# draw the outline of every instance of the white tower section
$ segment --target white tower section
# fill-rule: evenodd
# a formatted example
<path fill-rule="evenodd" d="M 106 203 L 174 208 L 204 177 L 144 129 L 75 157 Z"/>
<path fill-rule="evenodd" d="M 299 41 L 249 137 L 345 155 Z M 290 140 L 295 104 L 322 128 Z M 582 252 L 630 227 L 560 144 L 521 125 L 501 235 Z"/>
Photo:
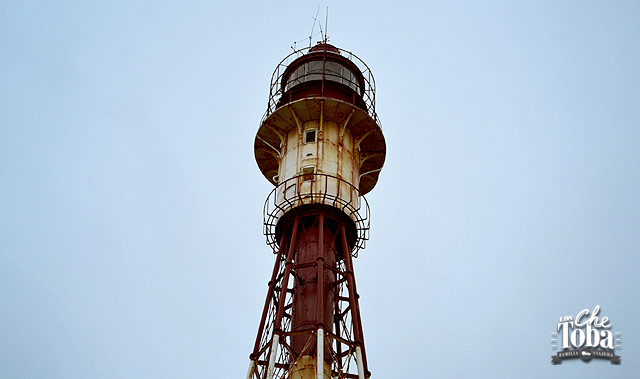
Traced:
<path fill-rule="evenodd" d="M 361 197 L 375 186 L 385 158 L 386 148 L 384 139 L 375 110 L 375 83 L 366 64 L 350 53 L 326 44 L 318 44 L 305 54 L 295 53 L 284 59 L 273 74 L 269 107 L 256 136 L 255 145 L 256 160 L 265 177 L 277 186 L 265 206 L 265 234 L 270 245 L 275 248 L 278 222 L 291 210 L 303 205 L 322 204 L 340 209 L 351 219 L 355 226 L 349 234 L 356 250 L 363 247 L 368 235 L 368 222 L 369 210 L 365 200 L 362 204 Z"/>

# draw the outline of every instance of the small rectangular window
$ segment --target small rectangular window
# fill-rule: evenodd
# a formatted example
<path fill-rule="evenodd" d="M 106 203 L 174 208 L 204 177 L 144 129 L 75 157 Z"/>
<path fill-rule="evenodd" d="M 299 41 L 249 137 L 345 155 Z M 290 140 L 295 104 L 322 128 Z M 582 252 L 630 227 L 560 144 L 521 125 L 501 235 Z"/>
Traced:
<path fill-rule="evenodd" d="M 302 177 L 303 181 L 310 181 L 314 180 L 315 168 L 316 167 L 312 166 L 310 167 L 304 167 L 302 170 Z"/>
<path fill-rule="evenodd" d="M 306 130 L 304 134 L 304 143 L 315 143 L 316 141 L 316 130 Z"/>

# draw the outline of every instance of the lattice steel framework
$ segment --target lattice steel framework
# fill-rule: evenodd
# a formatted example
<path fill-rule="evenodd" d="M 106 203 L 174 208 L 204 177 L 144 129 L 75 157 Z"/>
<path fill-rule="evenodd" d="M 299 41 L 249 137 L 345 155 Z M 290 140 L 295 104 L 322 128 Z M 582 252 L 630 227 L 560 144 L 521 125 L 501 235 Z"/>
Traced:
<path fill-rule="evenodd" d="M 359 378 L 358 371 L 365 377 L 369 377 L 356 287 L 352 261 L 352 251 L 347 241 L 347 226 L 343 221 L 326 215 L 323 211 L 294 217 L 286 232 L 282 234 L 276 256 L 276 260 L 263 310 L 263 315 L 251 358 L 252 362 L 247 377 L 252 379 L 287 378 L 300 356 L 318 354 L 320 345 L 324 347 L 321 353 L 331 369 L 331 378 Z M 305 279 L 325 284 L 311 289 L 316 292 L 316 296 L 300 297 L 299 309 L 294 308 L 294 296 L 305 290 Z M 299 315 L 306 312 L 309 320 L 321 321 L 316 325 L 295 326 L 295 318 L 306 318 Z M 318 253 L 314 260 L 300 259 L 301 251 L 307 250 L 311 244 Z M 321 314 L 326 309 L 331 309 L 330 319 Z M 304 298 L 314 299 L 318 304 L 306 304 Z M 320 302 L 329 299 L 333 306 L 328 307 Z"/>

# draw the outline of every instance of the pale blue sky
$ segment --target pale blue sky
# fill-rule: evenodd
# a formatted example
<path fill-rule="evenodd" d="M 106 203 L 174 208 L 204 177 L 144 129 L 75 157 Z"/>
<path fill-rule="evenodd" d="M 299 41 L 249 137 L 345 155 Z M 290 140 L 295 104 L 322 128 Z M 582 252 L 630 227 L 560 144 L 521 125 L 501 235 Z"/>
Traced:
<path fill-rule="evenodd" d="M 356 53 L 371 67 L 377 83 L 377 108 L 387 141 L 387 160 L 376 188 L 367 196 L 372 210 L 371 241 L 355 262 L 369 364 L 374 378 L 447 377 L 633 377 L 640 373 L 639 281 L 640 220 L 640 2 L 550 1 L 435 1 L 406 3 L 329 1 L 329 42 Z M 262 236 L 262 205 L 271 188 L 259 171 L 253 157 L 253 139 L 266 106 L 270 76 L 277 63 L 291 51 L 290 44 L 308 37 L 318 2 L 162 2 L 0 1 L 0 378 L 237 378 L 245 376 L 274 259 Z M 622 364 L 570 362 L 552 367 L 550 337 L 559 318 L 599 304 L 623 339 Z"/>

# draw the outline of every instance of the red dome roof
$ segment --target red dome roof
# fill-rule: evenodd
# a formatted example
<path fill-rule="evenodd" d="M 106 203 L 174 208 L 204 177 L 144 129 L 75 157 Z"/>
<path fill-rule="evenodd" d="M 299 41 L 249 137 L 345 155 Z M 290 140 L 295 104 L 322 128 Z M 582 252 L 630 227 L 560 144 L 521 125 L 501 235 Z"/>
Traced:
<path fill-rule="evenodd" d="M 309 50 L 310 53 L 315 52 L 326 51 L 334 53 L 339 54 L 339 50 L 334 46 L 330 44 L 324 43 L 319 42 L 318 44 L 313 47 Z"/>

